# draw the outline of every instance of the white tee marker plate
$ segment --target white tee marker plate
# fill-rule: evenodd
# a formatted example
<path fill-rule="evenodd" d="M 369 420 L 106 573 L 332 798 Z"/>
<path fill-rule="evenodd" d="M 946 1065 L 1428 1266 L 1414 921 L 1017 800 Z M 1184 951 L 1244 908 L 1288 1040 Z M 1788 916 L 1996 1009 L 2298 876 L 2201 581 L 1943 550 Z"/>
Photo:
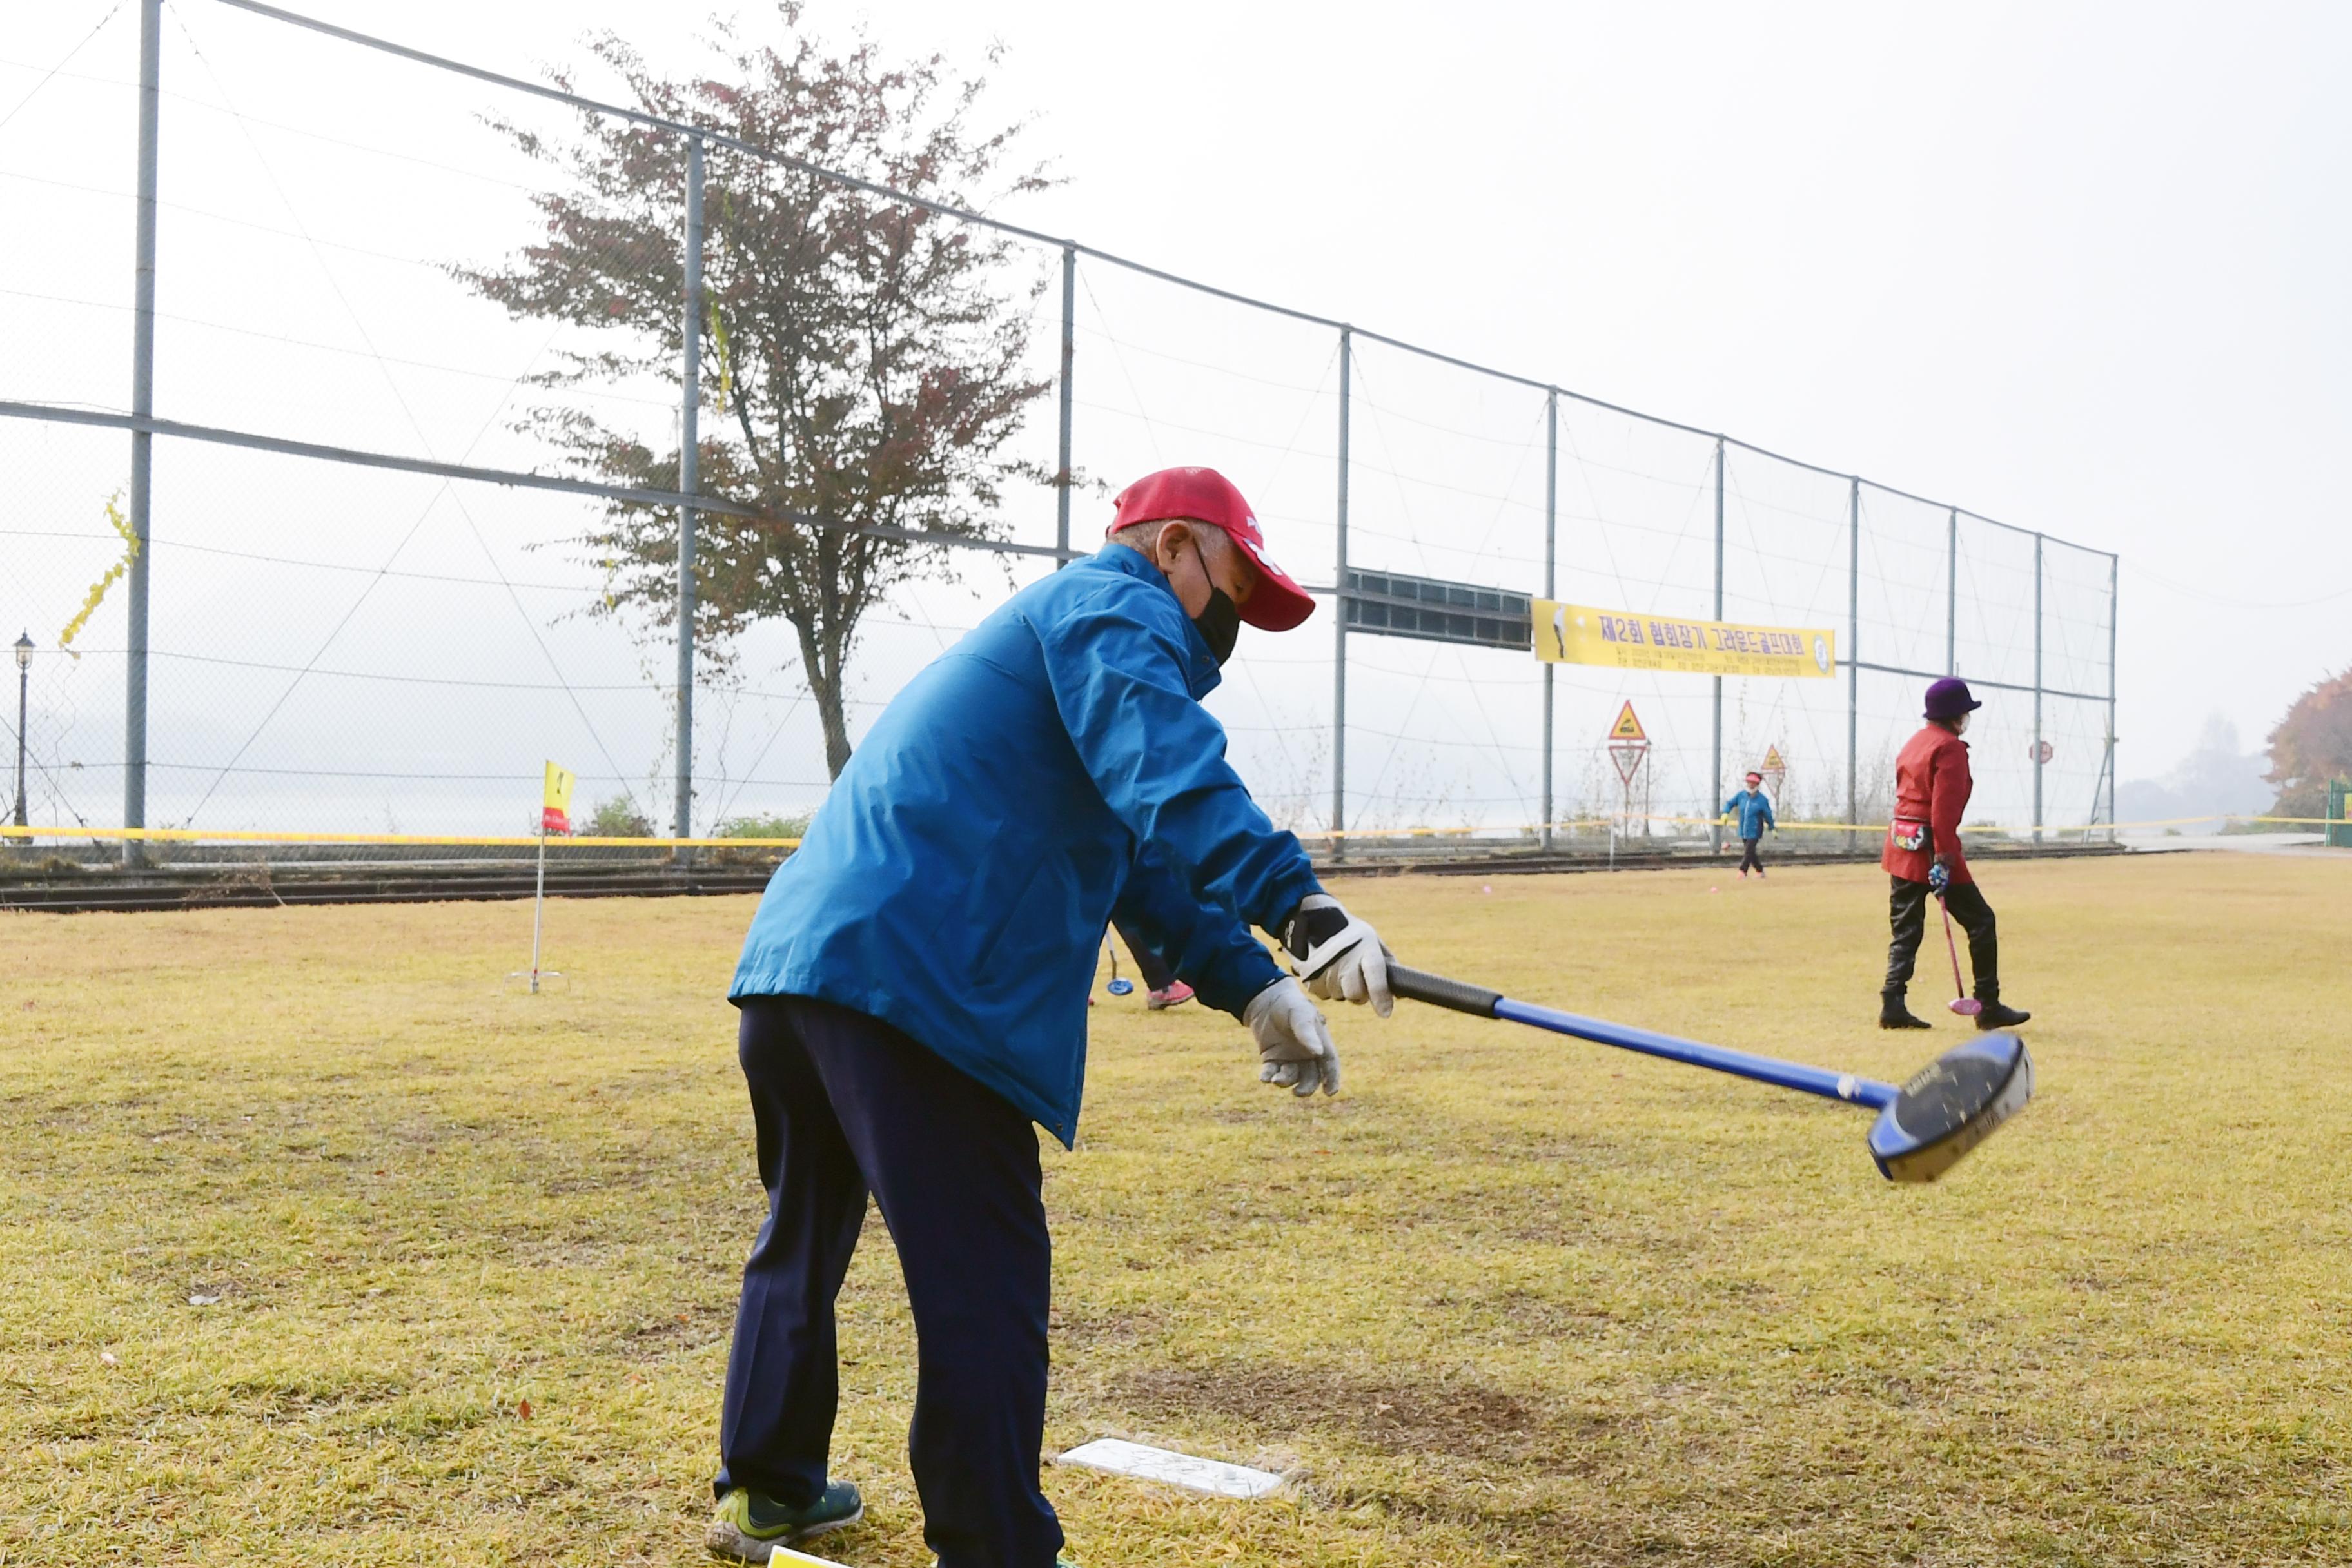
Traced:
<path fill-rule="evenodd" d="M 1095 1440 L 1062 1453 L 1057 1462 L 1156 1481 L 1210 1495 L 1244 1500 L 1261 1498 L 1279 1489 L 1283 1479 L 1275 1473 L 1121 1440 L 1106 1438 Z"/>

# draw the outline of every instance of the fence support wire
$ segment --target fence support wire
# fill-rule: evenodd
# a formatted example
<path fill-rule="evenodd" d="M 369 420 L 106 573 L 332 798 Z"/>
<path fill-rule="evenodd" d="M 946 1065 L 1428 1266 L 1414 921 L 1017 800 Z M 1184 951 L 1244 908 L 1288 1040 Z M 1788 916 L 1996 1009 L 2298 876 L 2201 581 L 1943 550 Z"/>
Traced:
<path fill-rule="evenodd" d="M 704 146 L 700 137 L 688 137 L 686 186 L 679 490 L 689 499 L 698 490 L 699 349 L 703 318 Z M 678 508 L 676 757 L 674 836 L 690 837 L 693 797 L 693 695 L 696 603 L 695 557 L 697 512 L 690 501 Z M 690 850 L 679 849 L 679 859 L 690 858 Z"/>
<path fill-rule="evenodd" d="M 1048 546 L 879 524 L 853 524 L 832 518 L 784 509 L 764 510 L 721 497 L 700 495 L 690 498 L 676 490 L 610 484 L 559 475 L 479 467 L 261 435 L 163 419 L 0 399 L 0 418 L 123 429 L 338 463 L 671 508 L 691 504 L 698 513 L 719 513 L 772 527 L 798 527 L 994 553 L 1059 559 L 1069 553 Z"/>

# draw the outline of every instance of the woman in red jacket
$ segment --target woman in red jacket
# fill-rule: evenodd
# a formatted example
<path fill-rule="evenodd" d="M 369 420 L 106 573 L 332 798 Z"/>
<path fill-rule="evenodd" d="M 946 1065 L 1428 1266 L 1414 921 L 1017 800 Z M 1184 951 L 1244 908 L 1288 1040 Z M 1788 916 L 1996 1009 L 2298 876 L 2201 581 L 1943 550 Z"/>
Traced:
<path fill-rule="evenodd" d="M 2027 1022 L 2031 1015 L 2000 1003 L 1995 915 L 1977 888 L 1965 859 L 1958 828 L 1972 789 L 1968 744 L 1961 739 L 1972 711 L 1980 706 L 1961 679 L 1948 678 L 1931 683 L 1925 699 L 1926 725 L 1906 743 L 1896 762 L 1896 800 L 1881 865 L 1890 873 L 1892 941 L 1882 998 L 1881 1028 L 1925 1028 L 1931 1026 L 1910 1013 L 1904 999 L 1925 930 L 1927 902 L 1931 894 L 1938 895 L 1969 936 L 1976 998 L 1984 1005 L 1976 1020 L 1979 1029 L 2011 1028 Z"/>

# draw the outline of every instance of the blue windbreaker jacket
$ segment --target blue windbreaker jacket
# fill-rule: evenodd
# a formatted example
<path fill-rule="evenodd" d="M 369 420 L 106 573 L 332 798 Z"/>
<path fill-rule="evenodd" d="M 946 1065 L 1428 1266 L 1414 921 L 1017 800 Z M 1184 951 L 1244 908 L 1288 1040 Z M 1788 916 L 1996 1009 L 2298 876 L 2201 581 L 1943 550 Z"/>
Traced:
<path fill-rule="evenodd" d="M 1210 1005 L 1235 1013 L 1280 973 L 1247 926 L 1272 928 L 1318 884 L 1296 837 L 1273 826 L 1226 761 L 1224 731 L 1199 702 L 1221 679 L 1214 658 L 1160 571 L 1136 551 L 1113 545 L 1021 591 L 917 677 L 891 702 L 838 778 L 795 854 L 773 876 L 751 923 L 730 994 L 815 996 L 887 1021 L 998 1092 L 1068 1145 L 1075 1138 L 1084 1072 L 1087 998 L 1098 948 L 1111 916 L 1139 927 Z"/>
<path fill-rule="evenodd" d="M 1742 790 L 1724 804 L 1723 811 L 1726 816 L 1736 815 L 1738 818 L 1738 836 L 1743 839 L 1760 837 L 1766 828 L 1776 828 L 1776 822 L 1769 801 L 1761 791 Z"/>

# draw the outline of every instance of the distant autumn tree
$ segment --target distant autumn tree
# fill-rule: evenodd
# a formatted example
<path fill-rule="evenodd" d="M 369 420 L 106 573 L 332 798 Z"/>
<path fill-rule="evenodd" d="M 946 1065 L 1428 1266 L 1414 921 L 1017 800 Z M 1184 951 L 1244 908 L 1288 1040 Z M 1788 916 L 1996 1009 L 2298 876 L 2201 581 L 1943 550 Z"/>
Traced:
<path fill-rule="evenodd" d="M 1049 384 L 1024 374 L 1030 318 L 1045 274 L 999 235 L 707 141 L 699 491 L 771 511 L 977 538 L 998 537 L 1005 485 L 1051 475 L 1004 455 L 1027 406 Z M 753 46 L 722 26 L 715 76 L 670 79 L 610 33 L 589 45 L 646 112 L 950 205 L 973 208 L 1044 184 L 1036 170 L 1007 171 L 1014 128 L 982 129 L 971 123 L 983 77 L 950 80 L 941 57 L 891 64 L 866 39 L 837 54 L 803 30 L 799 5 L 779 5 L 782 43 Z M 579 137 L 561 143 L 509 123 L 500 129 L 565 177 L 533 198 L 546 232 L 499 269 L 457 269 L 464 281 L 515 315 L 591 328 L 610 340 L 600 352 L 575 353 L 543 385 L 680 383 L 686 145 L 677 133 L 583 112 Z M 899 584 L 950 571 L 947 547 L 702 512 L 697 532 L 698 643 L 723 666 L 737 633 L 776 616 L 793 626 L 834 777 L 850 758 L 844 683 L 863 616 Z M 614 501 L 584 542 L 609 573 L 610 592 L 591 612 L 633 618 L 652 640 L 675 618 L 677 517 L 672 508 Z M 676 489 L 678 450 L 568 406 L 534 411 L 530 423 L 583 473 L 621 486 Z"/>
<path fill-rule="evenodd" d="M 2324 817 L 2330 779 L 2352 774 L 2352 668 L 2335 677 L 2320 681 L 2301 696 L 2267 738 L 2273 767 L 2267 777 L 2281 789 L 2273 814 L 2285 816 Z"/>

